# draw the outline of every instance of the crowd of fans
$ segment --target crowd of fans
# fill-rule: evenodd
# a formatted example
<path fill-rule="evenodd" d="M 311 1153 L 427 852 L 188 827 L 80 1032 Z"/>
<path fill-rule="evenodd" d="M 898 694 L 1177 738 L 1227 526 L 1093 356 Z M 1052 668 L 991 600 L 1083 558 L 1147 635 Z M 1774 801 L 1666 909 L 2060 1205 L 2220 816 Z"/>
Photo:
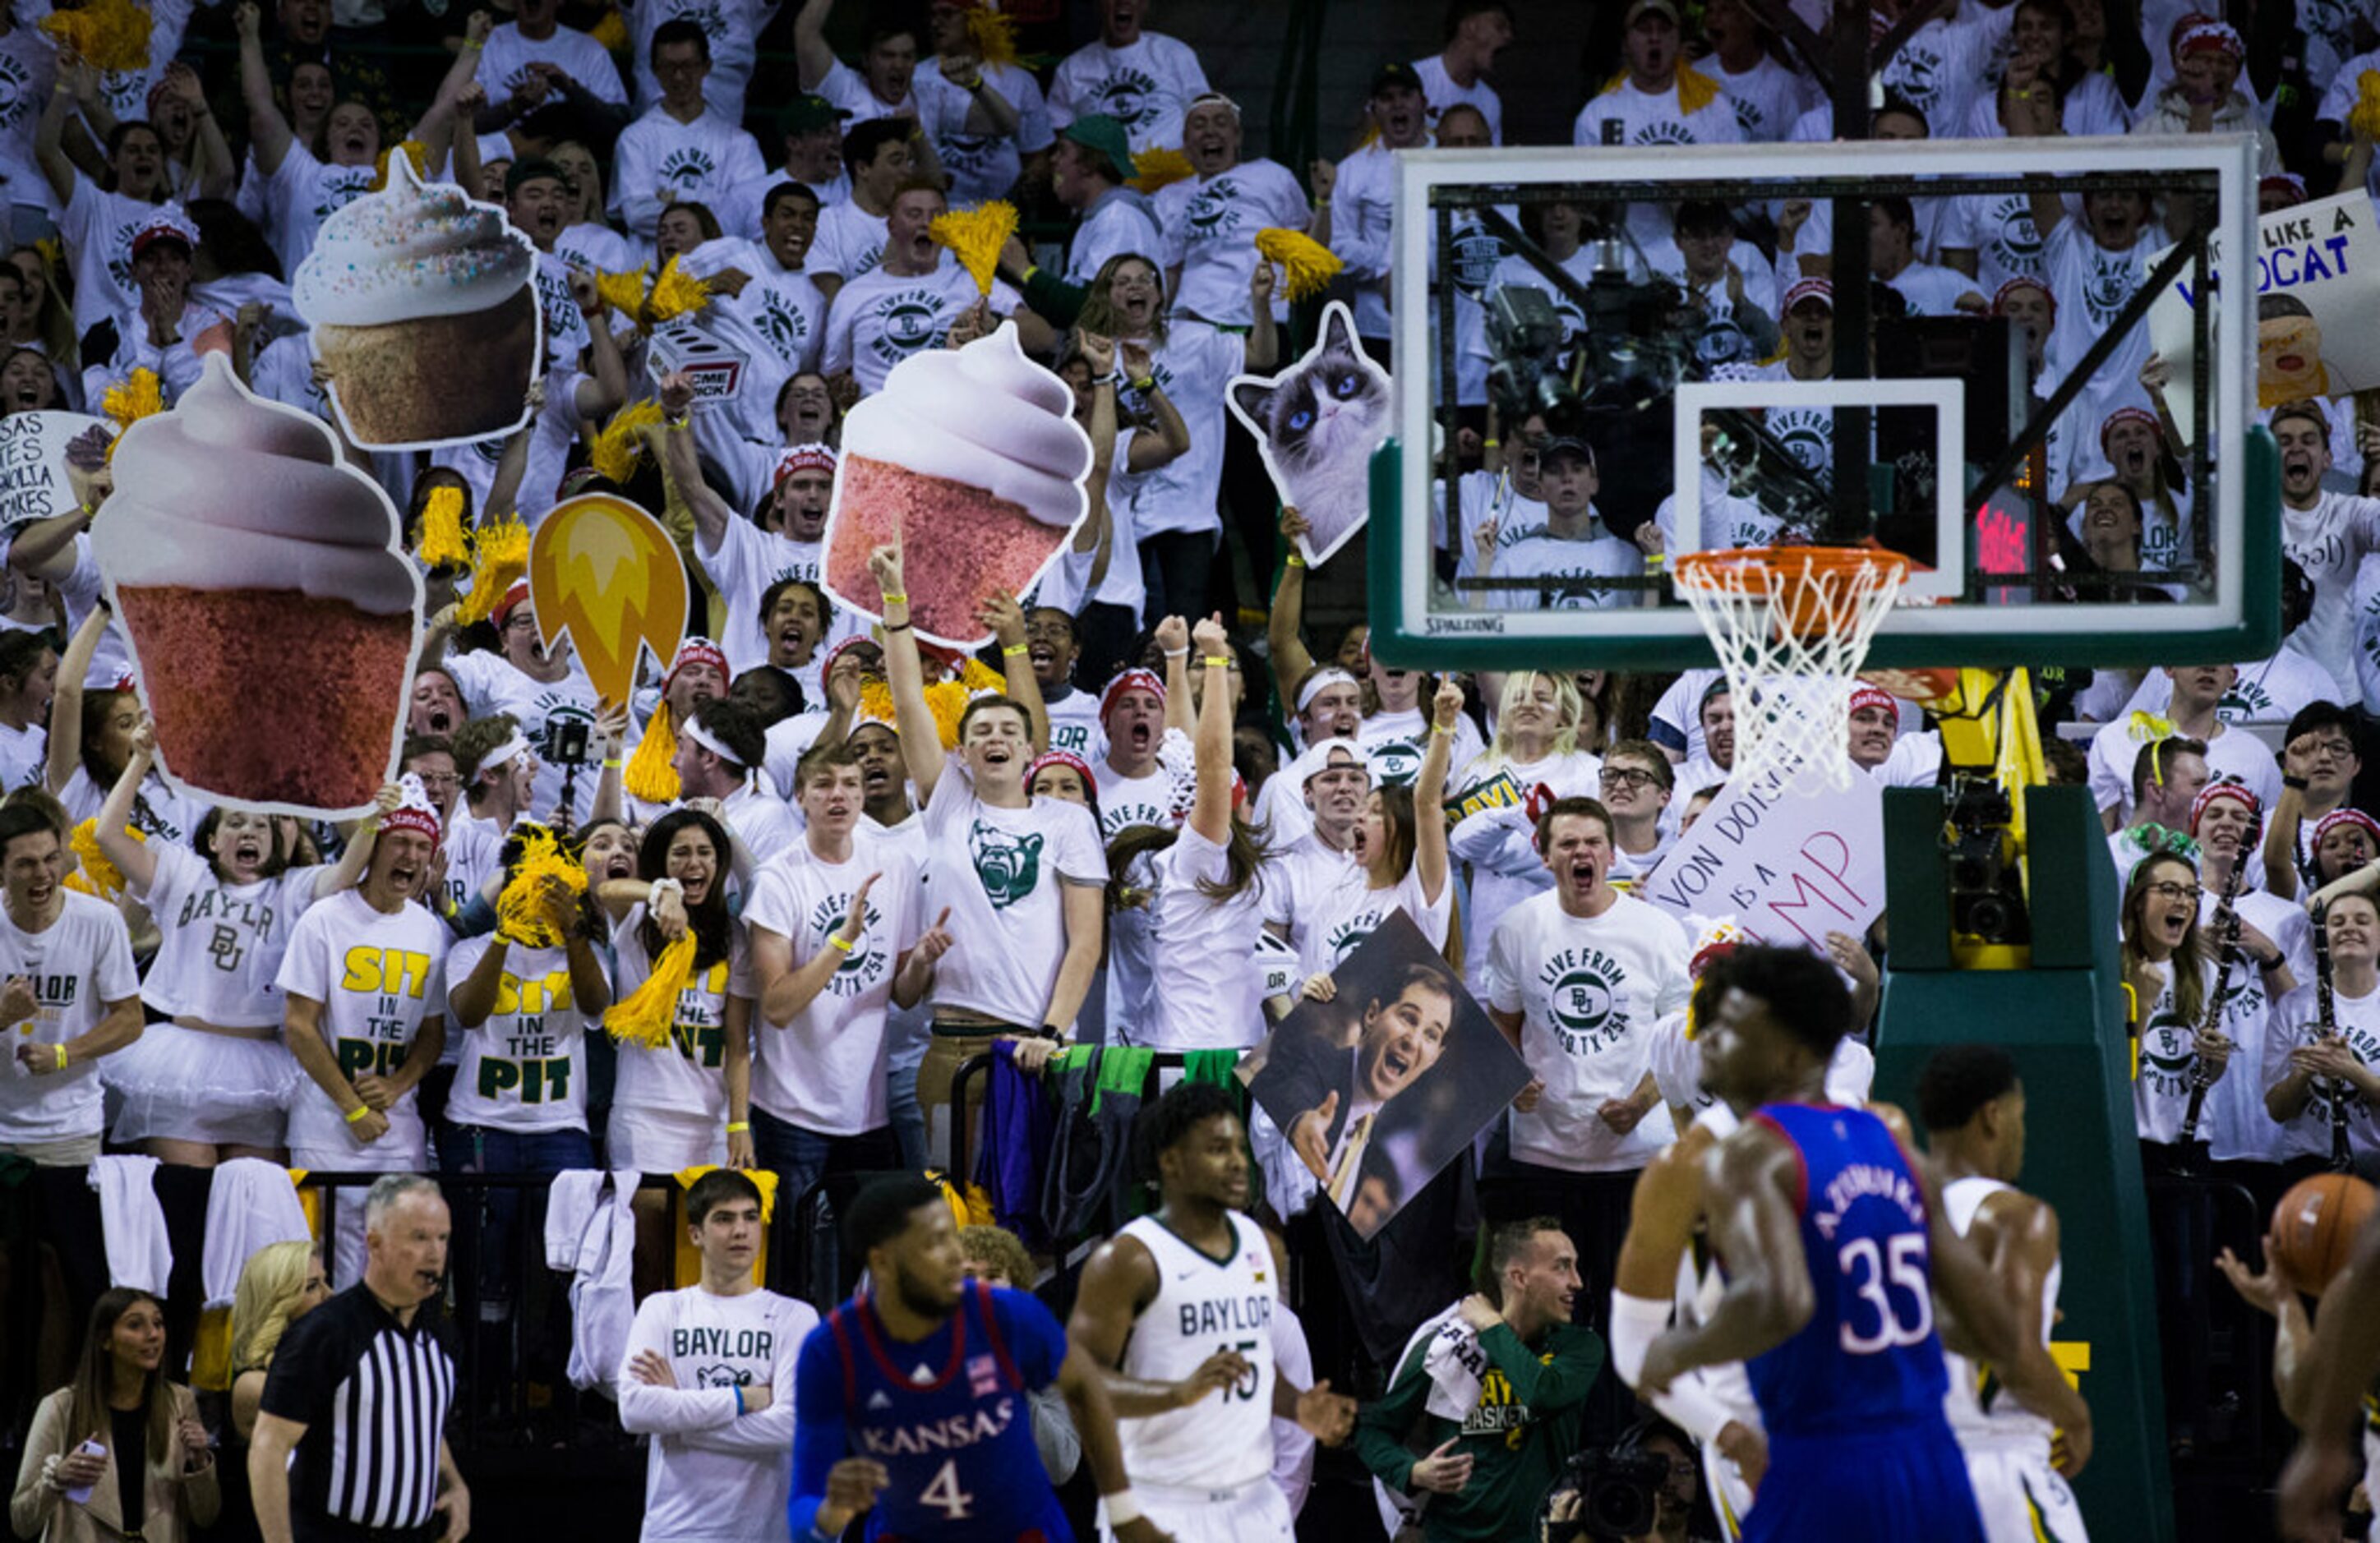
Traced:
<path fill-rule="evenodd" d="M 1360 614 L 1309 627 L 1300 515 L 1281 508 L 1226 388 L 1293 358 L 1311 310 L 1257 252 L 1258 230 L 1287 227 L 1330 248 L 1360 343 L 1385 365 L 1395 160 L 1401 151 L 1508 142 L 1494 67 L 1531 44 L 1536 6 L 1451 0 L 1441 49 L 1381 66 L 1331 155 L 1303 167 L 1247 155 L 1245 104 L 1140 0 L 1106 0 L 1084 44 L 1038 10 L 642 0 L 505 8 L 153 0 L 145 68 L 97 69 L 40 24 L 47 7 L 0 10 L 0 169 L 13 248 L 0 266 L 0 414 L 91 411 L 145 370 L 168 407 L 225 350 L 257 394 L 330 419 L 288 282 L 324 220 L 367 192 L 394 152 L 467 183 L 534 242 L 544 325 L 535 410 L 517 433 L 433 452 L 348 454 L 387 489 L 417 544 L 431 505 L 459 499 L 466 531 L 613 491 L 671 527 L 697 584 L 696 632 L 631 702 L 601 701 L 567 645 L 547 648 L 520 586 L 470 595 L 471 575 L 429 563 L 424 651 L 407 704 L 400 782 L 346 828 L 192 801 L 162 777 L 89 534 L 114 490 L 103 466 L 79 466 L 73 512 L 9 527 L 0 600 L 0 1164 L 80 1167 L 105 1150 L 205 1168 L 245 1156 L 338 1174 L 547 1175 L 720 1165 L 773 1174 L 776 1204 L 830 1176 L 948 1162 L 955 1072 L 987 1050 L 1038 1075 L 1072 1046 L 1251 1051 L 1390 916 L 1404 913 L 1528 1060 L 1532 1083 L 1475 1161 L 1459 1161 L 1491 1220 L 1558 1218 L 1585 1285 L 1578 1320 L 1600 1326 L 1636 1174 L 1709 1103 L 1680 1043 L 1697 938 L 1630 893 L 1728 781 L 1736 705 L 1718 674 L 1541 669 L 1454 677 L 1374 659 Z M 2046 713 L 2082 724 L 2088 749 L 2054 745 L 2053 772 L 2088 783 L 2123 881 L 2123 958 L 2139 998 L 2142 1075 L 2134 1088 L 2145 1160 L 2167 1164 L 2196 1077 L 2213 1073 L 2204 1132 L 2225 1178 L 2264 1197 L 2333 1156 L 2380 1163 L 2380 823 L 2357 806 L 2368 714 L 2380 711 L 2380 443 L 2349 397 L 2266 395 L 2280 451 L 2290 629 L 2279 652 L 2235 665 L 2045 672 Z M 2253 132 L 2266 213 L 2336 191 L 2379 191 L 2370 18 L 2341 5 L 2251 7 L 2243 27 L 2169 2 L 1953 0 L 1881 70 L 1878 140 Z M 820 581 L 841 422 L 903 360 L 1005 323 L 1070 385 L 1095 453 L 1092 518 L 1034 592 L 988 606 L 980 659 L 920 646 L 908 626 L 905 575 L 965 556 L 932 531 L 874 553 L 882 622 L 837 605 Z M 235 1313 L 229 1402 L 205 1416 L 160 1363 L 163 1318 L 152 1297 L 112 1291 L 67 1392 L 42 1406 L 11 1516 L 20 1537 L 182 1537 L 245 1524 L 246 1484 L 212 1476 L 253 1428 L 282 1330 L 335 1286 L 393 1266 L 362 1204 L 319 1254 L 282 1244 L 249 1261 Z M 2136 192 L 1876 200 L 1870 231 L 1879 303 L 1906 316 L 2001 315 L 2023 334 L 2046 397 L 2135 289 L 2187 211 Z M 1811 72 L 1745 0 L 1631 0 L 1597 55 L 1571 142 L 1592 147 L 1828 140 L 1832 110 Z M 1678 283 L 1706 326 L 1701 356 L 1749 374 L 1823 379 L 1833 369 L 1829 204 L 1637 206 L 1627 229 L 1652 268 Z M 2196 560 L 2178 430 L 2143 328 L 2101 365 L 2059 425 L 2042 490 L 2075 572 L 2181 571 Z M 1606 525 L 1596 505 L 1597 448 L 1559 415 L 1465 419 L 1455 508 L 1440 522 L 1449 577 L 1599 577 L 1674 540 L 1663 520 Z M 1316 1182 L 1341 1131 L 1283 1131 L 1252 1115 L 1261 1214 L 1294 1237 L 1316 1345 L 1376 1393 L 1421 1320 L 1319 1215 L 1348 1197 Z M 617 278 L 675 261 L 708 295 L 692 325 L 743 364 L 724 396 L 669 368 L 654 328 L 620 305 Z M 1863 687 L 1846 750 L 1862 773 L 1926 786 L 1943 760 L 1919 705 Z M 621 1420 L 674 1443 L 665 1338 L 640 1310 L 639 1358 L 598 1379 L 620 1392 Z M 987 293 L 935 237 L 935 220 L 1011 199 L 1027 212 Z M 742 1192 L 712 1189 L 686 1218 L 719 1295 L 749 1269 Z M 614 1045 L 606 1014 L 693 938 L 694 969 L 650 1042 Z M 1591 1034 L 1565 1021 L 1541 983 L 1565 949 L 1610 965 L 1609 1020 Z M 2204 1315 L 2212 1249 L 2187 1217 L 2159 1231 L 2168 1312 Z M 1472 295 L 1540 281 L 1488 232 L 1464 226 L 1458 273 Z M 1528 233 L 1583 278 L 1597 212 L 1531 207 Z M 533 1224 L 518 1192 L 456 1188 L 458 1229 L 498 1238 Z M 1882 924 L 1830 941 L 1863 1017 L 1874 1013 Z M 1031 1285 L 1052 1261 L 986 1229 L 967 1239 L 979 1272 Z M 511 881 L 552 858 L 578 866 L 585 893 L 503 907 Z M 650 1194 L 640 1202 L 637 1290 L 666 1285 L 671 1237 Z M 498 1241 L 477 1251 L 483 1317 L 503 1322 L 520 1286 Z M 1075 1468 L 1063 1406 L 1037 1408 L 1036 1434 L 1053 1477 Z M 2169 1378 L 2177 1451 L 2221 1391 Z M 1457 405 L 1487 406 L 1491 363 L 1466 333 Z M 2310 896 L 2328 898 L 2326 1014 L 2315 1004 Z M 1374 1464 L 1415 1490 L 1463 1483 L 1436 1460 Z M 1441 1306 L 1458 1284 L 1443 1238 L 1417 1288 Z M 1444 1050 L 1445 1021 L 1392 1053 L 1425 1072 Z M 623 409 L 651 404 L 657 422 L 593 456 Z M 75 1446 L 147 1443 L 146 1476 Z M 1693 1485 L 1664 1501 L 1660 1537 L 1684 1537 Z M 1302 1499 L 1304 1452 L 1285 1421 L 1281 1475 Z M 1835 1068 L 1859 1098 L 1872 1060 L 1851 1045 Z M 1590 1425 L 1615 1435 L 1624 1400 L 1598 1402 Z M 1824 417 L 1793 427 L 1815 468 Z"/>

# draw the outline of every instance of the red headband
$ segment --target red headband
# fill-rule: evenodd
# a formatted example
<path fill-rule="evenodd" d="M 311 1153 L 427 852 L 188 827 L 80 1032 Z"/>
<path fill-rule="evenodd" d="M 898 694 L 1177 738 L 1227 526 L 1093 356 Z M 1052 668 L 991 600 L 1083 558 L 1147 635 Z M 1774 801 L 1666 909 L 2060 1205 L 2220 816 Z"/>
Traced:
<path fill-rule="evenodd" d="M 797 471 L 808 470 L 822 471 L 832 477 L 837 469 L 837 459 L 834 452 L 826 445 L 812 443 L 793 447 L 785 452 L 778 464 L 772 478 L 771 492 L 782 487 L 785 480 Z"/>
<path fill-rule="evenodd" d="M 2156 416 L 2145 408 L 2135 407 L 2124 407 L 2110 414 L 2103 423 L 2099 434 L 2100 446 L 2105 452 L 2109 434 L 2116 426 L 2127 421 L 2136 421 L 2146 425 L 2153 432 L 2158 431 L 2159 425 Z"/>
<path fill-rule="evenodd" d="M 2341 808 L 2324 817 L 2315 826 L 2314 844 L 2317 848 L 2328 832 L 2338 826 L 2350 824 L 2361 827 L 2371 840 L 2375 849 L 2380 851 L 2380 823 L 2362 811 L 2352 808 Z"/>
<path fill-rule="evenodd" d="M 732 679 L 733 672 L 724 652 L 708 638 L 697 637 L 685 639 L 678 651 L 674 662 L 663 684 L 664 693 L 682 671 L 693 663 L 708 663 L 719 672 L 722 678 Z"/>
<path fill-rule="evenodd" d="M 1103 719 L 1112 708 L 1117 699 L 1125 691 L 1136 689 L 1148 691 L 1156 697 L 1161 708 L 1166 699 L 1166 691 L 1162 680 L 1153 672 L 1141 668 L 1124 670 L 1111 680 L 1100 695 L 1099 716 Z"/>
<path fill-rule="evenodd" d="M 2214 803 L 2226 800 L 2237 802 L 2244 808 L 2252 819 L 2260 810 L 2260 802 L 2252 790 L 2240 784 L 2229 782 L 2211 782 L 2194 797 L 2190 815 L 2190 832 L 2194 837 L 2204 814 Z"/>
<path fill-rule="evenodd" d="M 2197 54 L 2215 53 L 2226 55 L 2236 61 L 2244 60 L 2245 47 L 2240 33 L 2228 23 L 2204 16 L 2184 18 L 2177 26 L 2172 45 L 2172 57 L 2176 63 Z"/>
<path fill-rule="evenodd" d="M 2030 288 L 2041 293 L 2048 302 L 2053 321 L 2057 313 L 2056 297 L 2041 280 L 2024 275 L 2007 280 L 1995 293 L 1991 308 L 1995 315 L 2003 314 L 2010 293 L 2021 288 Z"/>
<path fill-rule="evenodd" d="M 515 582 L 492 610 L 492 620 L 500 633 L 507 625 L 510 615 L 529 600 L 529 588 L 526 580 Z"/>
<path fill-rule="evenodd" d="M 1097 782 L 1089 765 L 1084 759 L 1069 751 L 1052 750 L 1044 753 L 1028 763 L 1025 783 L 1028 790 L 1034 779 L 1041 770 L 1053 766 L 1062 766 L 1074 770 L 1081 779 L 1087 793 L 1097 789 Z"/>
<path fill-rule="evenodd" d="M 1899 711 L 1898 702 L 1889 693 L 1871 685 L 1860 685 L 1851 695 L 1847 711 L 1847 716 L 1869 708 L 1881 708 L 1892 713 L 1897 725 Z"/>

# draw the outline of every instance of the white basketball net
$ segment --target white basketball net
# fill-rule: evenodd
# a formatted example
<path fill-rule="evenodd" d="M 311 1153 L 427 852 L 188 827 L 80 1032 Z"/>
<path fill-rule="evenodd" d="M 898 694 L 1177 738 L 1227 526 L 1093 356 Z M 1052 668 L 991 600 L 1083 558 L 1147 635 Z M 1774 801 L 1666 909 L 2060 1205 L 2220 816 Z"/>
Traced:
<path fill-rule="evenodd" d="M 1848 755 L 1849 705 L 1853 681 L 1883 616 L 1902 590 L 1907 562 L 1885 553 L 1845 561 L 1841 553 L 1778 549 L 1767 553 L 1718 554 L 1706 561 L 1681 563 L 1673 575 L 1676 589 L 1690 602 L 1714 644 L 1732 697 L 1735 752 L 1730 783 L 1748 788 L 1776 772 L 1779 790 L 1803 793 L 1849 788 L 1856 773 Z"/>

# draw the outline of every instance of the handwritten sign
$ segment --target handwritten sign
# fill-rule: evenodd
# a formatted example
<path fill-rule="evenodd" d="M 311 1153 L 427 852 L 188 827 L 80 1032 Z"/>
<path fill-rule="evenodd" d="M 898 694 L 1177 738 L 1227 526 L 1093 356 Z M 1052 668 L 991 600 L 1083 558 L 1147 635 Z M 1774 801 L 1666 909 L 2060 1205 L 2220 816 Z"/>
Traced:
<path fill-rule="evenodd" d="M 2256 385 L 2261 407 L 2297 399 L 2330 397 L 2380 386 L 2380 231 L 2371 200 L 2360 190 L 2281 210 L 2259 219 L 2256 269 L 2259 310 Z M 2148 320 L 2153 346 L 2169 368 L 2165 395 L 2185 439 L 2191 431 L 2193 411 L 2194 342 L 2192 317 L 2198 298 L 2188 272 L 2153 301 Z M 2220 279 L 2220 241 L 2209 237 L 2210 273 Z M 2157 252 L 2146 259 L 2143 269 L 2154 268 L 2167 253 Z"/>
<path fill-rule="evenodd" d="M 1640 879 L 1632 893 L 1676 917 L 1732 915 L 1750 935 L 1763 942 L 1823 948 L 1831 930 L 1861 935 L 1882 911 L 1885 897 L 1881 784 L 1861 776 L 1849 790 L 1810 792 L 1800 783 L 1798 760 L 1744 785 L 1731 780 L 1647 878 Z"/>
<path fill-rule="evenodd" d="M 25 523 L 74 511 L 82 500 L 69 479 L 66 454 L 68 443 L 91 428 L 113 431 L 105 419 L 70 412 L 40 411 L 13 414 L 0 420 L 0 529 L 12 529 Z"/>

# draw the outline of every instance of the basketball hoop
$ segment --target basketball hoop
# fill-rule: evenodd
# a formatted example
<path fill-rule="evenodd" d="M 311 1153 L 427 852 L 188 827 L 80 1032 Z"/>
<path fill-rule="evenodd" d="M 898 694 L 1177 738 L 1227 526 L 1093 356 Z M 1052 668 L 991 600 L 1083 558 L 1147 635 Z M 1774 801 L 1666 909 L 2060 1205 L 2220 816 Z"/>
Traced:
<path fill-rule="evenodd" d="M 1813 792 L 1817 784 L 1848 789 L 1855 776 L 1847 747 L 1852 684 L 1885 614 L 1900 595 L 1910 567 L 1908 558 L 1872 547 L 1791 547 L 1701 550 L 1679 554 L 1672 563 L 1673 581 L 1712 639 L 1733 699 L 1735 747 L 1730 781 L 1745 786 L 1780 770 L 1779 788 Z"/>

